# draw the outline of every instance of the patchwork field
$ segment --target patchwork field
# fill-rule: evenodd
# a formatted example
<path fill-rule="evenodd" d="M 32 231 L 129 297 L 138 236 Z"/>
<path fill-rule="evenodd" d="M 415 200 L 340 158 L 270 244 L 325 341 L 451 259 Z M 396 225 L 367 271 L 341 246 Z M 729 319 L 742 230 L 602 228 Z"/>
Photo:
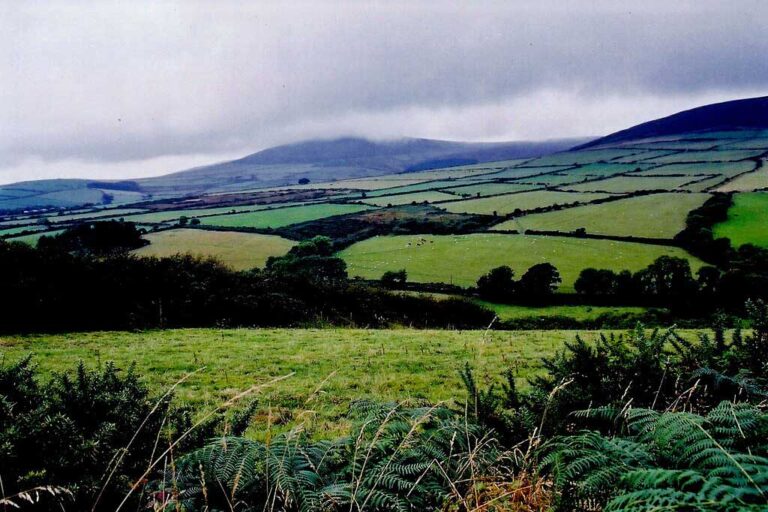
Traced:
<path fill-rule="evenodd" d="M 456 197 L 453 195 L 437 191 L 427 191 L 423 192 L 417 192 L 405 194 L 383 196 L 372 198 L 361 199 L 362 202 L 376 206 L 399 205 L 416 203 L 419 204 L 427 202 L 428 203 L 439 201 L 448 201 Z"/>
<path fill-rule="evenodd" d="M 202 223 L 206 225 L 239 228 L 275 228 L 322 218 L 362 211 L 372 208 L 371 206 L 355 204 L 334 204 L 328 203 L 314 205 L 290 207 L 227 215 L 222 215 L 201 219 Z"/>
<path fill-rule="evenodd" d="M 565 186 L 566 190 L 581 192 L 592 192 L 596 191 L 614 193 L 628 193 L 646 190 L 673 190 L 696 179 L 695 177 L 687 176 L 671 176 L 649 177 L 625 176 L 620 176 L 602 180 Z"/>
<path fill-rule="evenodd" d="M 530 190 L 537 187 L 532 185 L 513 183 L 482 183 L 480 184 L 451 188 L 446 190 L 454 194 L 462 196 L 487 196 L 519 192 Z"/>
<path fill-rule="evenodd" d="M 467 362 L 473 365 L 480 379 L 497 379 L 504 368 L 513 368 L 521 386 L 525 388 L 525 379 L 541 371 L 541 358 L 551 355 L 578 334 L 590 341 L 598 335 L 594 332 L 558 331 L 449 331 L 323 329 L 319 330 L 285 329 L 187 329 L 135 333 L 105 332 L 60 335 L 0 337 L 0 357 L 12 361 L 30 354 L 44 372 L 72 370 L 82 360 L 91 368 L 112 360 L 122 369 L 134 363 L 152 390 L 160 391 L 168 388 L 188 373 L 203 369 L 176 388 L 176 399 L 205 410 L 219 406 L 222 402 L 254 384 L 265 383 L 275 377 L 290 375 L 285 381 L 267 388 L 255 397 L 265 409 L 271 408 L 272 418 L 260 417 L 257 429 L 270 420 L 274 424 L 292 426 L 303 422 L 319 436 L 329 437 L 343 431 L 344 425 L 340 420 L 352 399 L 373 398 L 384 400 L 426 399 L 433 401 L 466 399 L 457 371 Z M 694 339 L 694 332 L 682 331 L 683 336 Z"/>
<path fill-rule="evenodd" d="M 671 238 L 685 227 L 685 220 L 689 211 L 702 205 L 710 195 L 706 194 L 689 194 L 661 193 L 623 199 L 606 203 L 582 206 L 569 209 L 529 215 L 513 221 L 508 221 L 492 227 L 492 229 L 515 230 L 522 228 L 528 230 L 571 232 L 583 227 L 587 233 L 618 236 L 632 236 L 652 238 Z"/>
<path fill-rule="evenodd" d="M 757 192 L 738 194 L 734 196 L 734 205 L 729 209 L 728 220 L 715 226 L 714 231 L 715 237 L 728 237 L 735 246 L 749 243 L 759 246 L 768 248 L 768 193 Z"/>
<path fill-rule="evenodd" d="M 764 189 L 768 188 L 768 168 L 764 164 L 757 170 L 741 175 L 717 188 L 718 191 L 725 192 L 741 192 Z"/>
<path fill-rule="evenodd" d="M 563 280 L 560 291 L 573 292 L 573 284 L 581 270 L 588 267 L 638 271 L 663 255 L 688 258 L 695 269 L 701 266 L 700 260 L 675 247 L 626 242 L 546 236 L 498 234 L 472 234 L 468 235 L 419 235 L 375 237 L 355 244 L 339 253 L 348 265 L 350 274 L 377 280 L 385 271 L 406 269 L 410 282 L 441 282 L 467 286 L 473 286 L 479 277 L 495 267 L 508 264 L 520 276 L 534 264 L 548 262 L 556 266 L 560 272 Z"/>
<path fill-rule="evenodd" d="M 156 224 L 176 223 L 182 217 L 197 218 L 201 225 L 236 230 L 282 229 L 292 239 L 314 236 L 316 231 L 336 238 L 343 246 L 376 233 L 474 233 L 453 237 L 429 236 L 429 249 L 414 238 L 383 237 L 360 241 L 343 251 L 353 272 L 376 279 L 386 270 L 408 269 L 411 280 L 474 284 L 478 276 L 501 264 L 511 264 L 519 274 L 534 263 L 548 261 L 560 268 L 565 280 L 562 290 L 569 291 L 578 272 L 587 266 L 637 270 L 663 254 L 686 255 L 680 248 L 560 237 L 494 237 L 486 231 L 493 215 L 504 217 L 518 213 L 516 218 L 491 227 L 496 230 L 527 230 L 569 233 L 582 228 L 589 234 L 623 237 L 672 239 L 683 228 L 687 213 L 702 204 L 710 191 L 747 191 L 768 188 L 768 172 L 756 160 L 768 150 L 768 132 L 735 130 L 633 140 L 576 151 L 565 151 L 536 158 L 509 160 L 380 176 L 358 173 L 351 179 L 237 191 L 237 184 L 226 185 L 235 197 L 227 201 L 210 200 L 222 194 L 169 203 L 165 199 L 105 209 L 73 210 L 47 218 L 59 228 L 91 220 L 122 217 L 152 230 Z M 152 243 L 140 253 L 163 255 L 189 251 L 217 256 L 238 269 L 262 264 L 268 255 L 282 254 L 291 246 L 289 240 L 193 230 L 174 230 L 147 234 Z M 730 221 L 718 227 L 717 231 L 739 243 L 767 244 L 761 208 L 750 203 L 763 201 L 739 196 Z M 40 216 L 29 213 L 4 217 L 0 236 L 33 244 L 43 234 Z M 656 192 L 649 196 L 628 198 L 623 195 L 645 190 Z M 415 202 L 420 209 L 405 214 L 398 209 Z M 40 232 L 21 236 L 25 225 Z M 337 216 L 360 212 L 371 213 L 350 218 Z M 265 193 L 273 201 L 271 205 L 264 204 Z M 601 199 L 618 199 L 600 204 L 592 203 Z M 537 209 L 553 209 L 547 212 L 529 213 Z M 28 192 L 9 190 L 9 194 Z"/>
<path fill-rule="evenodd" d="M 267 259 L 271 256 L 280 256 L 287 252 L 295 243 L 278 236 L 249 233 L 211 231 L 196 229 L 174 229 L 145 235 L 144 238 L 150 241 L 150 245 L 138 249 L 135 254 L 143 256 L 170 256 L 180 253 L 188 253 L 198 255 L 214 257 L 236 270 L 246 270 L 256 267 L 263 267 Z"/>
<path fill-rule="evenodd" d="M 500 215 L 510 214 L 517 209 L 527 210 L 565 204 L 584 203 L 608 197 L 608 194 L 594 193 L 577 193 L 557 191 L 534 191 L 513 194 L 445 203 L 439 206 L 453 213 L 466 213 L 490 215 L 495 212 Z"/>

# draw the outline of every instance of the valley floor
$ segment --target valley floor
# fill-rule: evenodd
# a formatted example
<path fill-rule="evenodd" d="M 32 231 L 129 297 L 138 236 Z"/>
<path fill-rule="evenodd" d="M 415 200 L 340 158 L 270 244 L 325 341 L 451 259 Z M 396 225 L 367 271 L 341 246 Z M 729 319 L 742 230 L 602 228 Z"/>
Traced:
<path fill-rule="evenodd" d="M 133 363 L 154 393 L 161 393 L 187 374 L 200 370 L 176 388 L 177 402 L 190 404 L 198 410 L 210 410 L 254 384 L 265 383 L 276 377 L 290 375 L 287 379 L 265 388 L 255 395 L 269 416 L 257 418 L 258 429 L 276 425 L 280 428 L 302 424 L 319 436 L 331 436 L 344 430 L 341 418 L 352 400 L 363 398 L 386 400 L 425 399 L 431 402 L 461 400 L 465 397 L 458 372 L 467 361 L 473 366 L 480 382 L 496 381 L 507 367 L 514 370 L 521 387 L 525 387 L 526 379 L 542 371 L 541 358 L 553 355 L 578 335 L 590 341 L 600 335 L 594 331 L 432 331 L 405 329 L 383 330 L 335 329 L 187 329 L 139 332 L 110 332 L 0 337 L 0 358 L 7 364 L 29 354 L 45 373 L 72 371 L 81 360 L 90 368 L 113 360 L 119 368 L 126 369 Z M 679 334 L 694 340 L 699 331 L 685 330 Z"/>

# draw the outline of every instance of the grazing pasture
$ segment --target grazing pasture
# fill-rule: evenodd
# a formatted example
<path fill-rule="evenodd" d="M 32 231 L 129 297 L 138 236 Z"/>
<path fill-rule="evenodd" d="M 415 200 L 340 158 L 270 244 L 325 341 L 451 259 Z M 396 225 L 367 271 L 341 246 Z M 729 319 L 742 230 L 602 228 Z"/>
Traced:
<path fill-rule="evenodd" d="M 530 161 L 525 164 L 527 166 L 535 165 L 539 166 L 560 165 L 572 165 L 611 161 L 618 158 L 623 158 L 643 153 L 643 150 L 631 149 L 594 149 L 580 151 L 569 151 L 541 157 Z"/>
<path fill-rule="evenodd" d="M 448 211 L 456 213 L 491 214 L 495 212 L 500 215 L 510 214 L 517 209 L 525 210 L 577 203 L 584 203 L 608 197 L 608 194 L 596 193 L 580 193 L 557 191 L 532 191 L 513 194 L 445 203 L 438 205 Z"/>
<path fill-rule="evenodd" d="M 684 151 L 671 155 L 658 157 L 650 160 L 647 162 L 656 163 L 699 162 L 727 162 L 743 160 L 761 155 L 765 150 L 717 150 L 713 151 Z"/>
<path fill-rule="evenodd" d="M 356 243 L 338 254 L 347 262 L 350 275 L 378 280 L 385 271 L 406 269 L 409 280 L 417 282 L 438 282 L 469 286 L 474 285 L 479 277 L 495 267 L 508 264 L 519 276 L 534 264 L 548 262 L 556 266 L 564 279 L 559 291 L 573 292 L 573 284 L 581 271 L 588 267 L 638 271 L 663 255 L 688 258 L 695 269 L 701 266 L 700 260 L 675 247 L 607 240 L 531 235 L 497 234 L 471 234 L 466 235 L 417 235 L 379 236 Z"/>
<path fill-rule="evenodd" d="M 424 191 L 419 192 L 395 195 L 381 196 L 373 198 L 369 198 L 361 199 L 361 202 L 376 206 L 399 205 L 418 203 L 416 204 L 429 203 L 440 201 L 448 201 L 455 198 L 454 195 L 437 191 Z"/>
<path fill-rule="evenodd" d="M 227 215 L 222 215 L 204 218 L 202 222 L 206 225 L 237 228 L 257 228 L 261 229 L 281 227 L 297 223 L 350 213 L 354 213 L 372 208 L 371 206 L 355 204 L 339 204 L 326 203 L 282 208 Z"/>
<path fill-rule="evenodd" d="M 728 212 L 728 220 L 715 226 L 713 231 L 715 237 L 725 237 L 730 239 L 735 247 L 748 243 L 763 247 L 768 248 L 768 199 L 768 193 L 757 192 L 755 193 L 743 193 L 734 195 L 734 203 Z"/>
<path fill-rule="evenodd" d="M 753 170 L 755 167 L 755 161 L 742 161 L 740 162 L 722 162 L 700 163 L 667 164 L 649 169 L 636 174 L 640 176 L 647 175 L 662 175 L 671 174 L 675 175 L 688 174 L 693 175 L 718 174 L 726 176 L 733 176 Z"/>
<path fill-rule="evenodd" d="M 91 368 L 113 360 L 119 368 L 127 368 L 133 363 L 153 391 L 165 390 L 191 372 L 201 370 L 176 388 L 177 401 L 191 405 L 197 410 L 214 408 L 240 391 L 278 376 L 292 375 L 280 384 L 266 388 L 255 397 L 270 414 L 256 417 L 255 431 L 261 431 L 269 423 L 287 428 L 304 422 L 317 437 L 331 437 L 342 432 L 345 426 L 341 419 L 352 400 L 364 398 L 387 400 L 427 399 L 432 402 L 455 399 L 461 403 L 466 397 L 458 372 L 466 361 L 472 364 L 478 377 L 495 379 L 508 367 L 513 368 L 521 388 L 526 387 L 526 378 L 543 372 L 541 358 L 553 354 L 578 334 L 588 341 L 596 340 L 598 333 L 589 331 L 482 331 L 359 330 L 327 329 L 191 329 L 137 332 L 100 332 L 37 336 L 0 336 L 0 355 L 9 362 L 30 354 L 44 373 L 69 371 L 81 361 Z M 695 332 L 681 331 L 688 339 L 695 339 Z"/>
<path fill-rule="evenodd" d="M 587 233 L 617 236 L 633 236 L 651 238 L 672 238 L 685 227 L 685 220 L 689 211 L 702 205 L 710 195 L 706 194 L 660 193 L 649 195 L 632 197 L 600 204 L 588 205 L 562 210 L 529 215 L 494 226 L 490 229 L 516 230 L 521 227 L 527 230 L 571 232 L 583 227 Z"/>
<path fill-rule="evenodd" d="M 162 223 L 177 221 L 183 216 L 189 218 L 228 214 L 232 212 L 238 213 L 270 209 L 285 206 L 299 206 L 303 203 L 273 203 L 271 204 L 231 206 L 225 207 L 188 209 L 169 210 L 128 216 L 124 219 L 131 222 Z"/>
<path fill-rule="evenodd" d="M 54 236 L 63 232 L 63 229 L 56 230 L 42 231 L 24 235 L 18 236 L 11 236 L 5 239 L 5 241 L 10 242 L 19 242 L 28 244 L 33 246 L 37 245 L 38 240 L 43 236 Z"/>
<path fill-rule="evenodd" d="M 761 167 L 754 171 L 741 175 L 717 188 L 717 191 L 724 192 L 744 192 L 768 188 L 768 168 L 764 163 Z"/>
<path fill-rule="evenodd" d="M 245 270 L 257 267 L 263 267 L 268 257 L 284 255 L 296 243 L 274 235 L 267 235 L 250 233 L 211 231 L 196 229 L 175 229 L 144 235 L 145 239 L 151 244 L 133 252 L 141 256 L 169 256 L 180 253 L 187 253 L 215 258 L 234 269 L 239 270 Z"/>
<path fill-rule="evenodd" d="M 628 193 L 646 190 L 673 190 L 696 179 L 695 177 L 687 176 L 664 176 L 654 177 L 632 176 L 620 176 L 603 180 L 593 181 L 565 186 L 567 190 L 578 192 L 597 192 L 620 193 Z"/>
<path fill-rule="evenodd" d="M 473 185 L 463 186 L 448 189 L 444 189 L 458 195 L 481 196 L 486 196 L 503 194 L 526 191 L 537 187 L 534 185 L 515 183 L 482 183 Z"/>

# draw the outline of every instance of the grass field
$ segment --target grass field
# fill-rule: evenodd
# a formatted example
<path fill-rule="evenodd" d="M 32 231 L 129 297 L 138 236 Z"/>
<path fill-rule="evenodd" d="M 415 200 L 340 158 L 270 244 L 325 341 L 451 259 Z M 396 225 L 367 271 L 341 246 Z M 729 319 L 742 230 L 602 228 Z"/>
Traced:
<path fill-rule="evenodd" d="M 566 165 L 583 164 L 599 162 L 606 162 L 618 158 L 627 157 L 644 152 L 642 150 L 632 149 L 603 149 L 591 150 L 581 151 L 570 151 L 558 153 L 541 157 L 526 163 L 525 166 L 536 165 Z"/>
<path fill-rule="evenodd" d="M 262 329 L 187 329 L 135 333 L 113 332 L 17 337 L 0 337 L 0 358 L 8 363 L 31 353 L 43 372 L 72 370 L 81 359 L 91 368 L 112 360 L 123 369 L 133 363 L 154 392 L 159 394 L 190 372 L 205 368 L 176 388 L 177 401 L 190 403 L 199 410 L 213 408 L 240 391 L 278 376 L 291 375 L 288 379 L 256 395 L 262 410 L 271 410 L 271 417 L 257 416 L 257 430 L 269 421 L 284 427 L 304 422 L 317 436 L 328 437 L 341 433 L 344 426 L 340 419 L 353 399 L 364 398 L 391 400 L 422 398 L 435 401 L 466 398 L 457 372 L 467 361 L 474 366 L 480 382 L 499 378 L 500 371 L 509 367 L 514 369 L 521 385 L 525 385 L 524 379 L 541 371 L 541 357 L 552 355 L 575 336 L 577 331 L 449 331 L 324 329 L 320 330 Z M 580 332 L 588 340 L 596 339 L 596 332 Z M 683 332 L 690 339 L 694 333 Z"/>
<path fill-rule="evenodd" d="M 214 257 L 236 270 L 245 270 L 257 267 L 263 267 L 268 257 L 284 255 L 295 243 L 278 236 L 247 233 L 212 231 L 193 229 L 174 229 L 145 235 L 144 239 L 150 240 L 151 244 L 133 252 L 139 255 L 146 256 L 169 256 L 179 253 L 188 253 Z"/>
<path fill-rule="evenodd" d="M 563 210 L 528 215 L 514 221 L 508 221 L 491 228 L 496 229 L 516 230 L 520 226 L 529 230 L 571 232 L 579 228 L 585 228 L 588 233 L 621 236 L 634 236 L 652 238 L 671 238 L 685 227 L 685 220 L 689 211 L 702 205 L 710 195 L 702 194 L 661 193 L 650 195 L 633 197 L 601 204 L 589 205 Z"/>
<path fill-rule="evenodd" d="M 372 206 L 352 204 L 318 204 L 284 208 L 210 217 L 201 219 L 202 224 L 225 227 L 266 228 L 276 228 L 292 224 L 309 221 L 332 216 L 358 212 L 372 208 Z"/>
<path fill-rule="evenodd" d="M 533 191 L 514 194 L 452 202 L 441 204 L 440 207 L 454 213 L 470 213 L 491 215 L 494 211 L 501 215 L 512 213 L 517 209 L 526 210 L 562 204 L 568 204 L 580 202 L 584 203 L 601 198 L 607 197 L 607 194 L 595 193 L 577 193 L 554 191 Z"/>
<path fill-rule="evenodd" d="M 601 315 L 606 314 L 642 313 L 646 311 L 646 308 L 640 307 L 621 307 L 599 306 L 573 305 L 562 305 L 538 307 L 491 303 L 485 301 L 477 300 L 476 302 L 481 305 L 493 310 L 502 321 L 534 317 L 547 317 L 560 316 L 567 317 L 580 321 L 593 320 Z"/>
<path fill-rule="evenodd" d="M 569 190 L 583 192 L 597 191 L 615 193 L 627 193 L 644 190 L 673 190 L 695 179 L 695 177 L 687 176 L 665 176 L 655 177 L 651 176 L 647 177 L 637 176 L 619 176 L 597 181 L 565 186 Z"/>
<path fill-rule="evenodd" d="M 535 185 L 531 185 L 515 183 L 483 183 L 479 184 L 464 186 L 448 189 L 452 193 L 460 195 L 477 196 L 486 196 L 525 191 L 535 188 Z"/>
<path fill-rule="evenodd" d="M 714 174 L 720 174 L 726 176 L 733 176 L 755 169 L 755 161 L 741 161 L 743 162 L 707 163 L 670 164 L 652 168 L 637 173 L 638 176 L 649 175 L 659 175 L 672 174 L 676 175 L 685 174 L 695 175 Z"/>
<path fill-rule="evenodd" d="M 717 188 L 717 190 L 723 192 L 742 192 L 768 188 L 768 168 L 764 164 L 761 168 L 755 171 L 744 174 L 725 184 Z"/>
<path fill-rule="evenodd" d="M 727 221 L 714 226 L 714 237 L 728 237 L 736 247 L 748 242 L 768 249 L 768 193 L 742 193 L 734 196 L 734 205 L 729 209 Z"/>
<path fill-rule="evenodd" d="M 0 238 L 15 235 L 29 231 L 29 232 L 33 232 L 43 230 L 48 228 L 40 225 L 31 224 L 33 225 L 29 225 L 16 227 L 0 228 Z"/>
<path fill-rule="evenodd" d="M 63 232 L 63 229 L 55 230 L 42 232 L 38 232 L 25 235 L 9 237 L 4 240 L 10 242 L 18 242 L 25 243 L 31 245 L 36 245 L 39 239 L 43 236 L 54 236 Z"/>
<path fill-rule="evenodd" d="M 726 162 L 742 160 L 760 155 L 764 150 L 717 150 L 713 151 L 685 151 L 671 155 L 658 157 L 648 161 L 654 163 L 696 162 Z"/>
<path fill-rule="evenodd" d="M 454 195 L 449 194 L 437 191 L 429 191 L 417 192 L 405 194 L 383 196 L 372 198 L 361 199 L 362 202 L 377 206 L 397 205 L 410 204 L 414 202 L 420 204 L 426 202 L 444 201 L 448 200 L 455 199 Z"/>
<path fill-rule="evenodd" d="M 303 203 L 272 203 L 274 204 L 233 206 L 210 208 L 188 209 L 170 210 L 127 216 L 125 220 L 138 223 L 140 222 L 157 223 L 176 221 L 183 215 L 189 218 L 228 214 L 232 212 L 244 212 L 264 210 L 273 208 L 277 208 L 288 205 L 300 206 Z"/>
<path fill-rule="evenodd" d="M 342 251 L 339 255 L 348 262 L 350 274 L 377 280 L 387 270 L 407 269 L 409 280 L 417 282 L 445 282 L 465 286 L 474 285 L 479 277 L 495 267 L 508 264 L 519 276 L 535 263 L 549 262 L 557 267 L 563 279 L 561 291 L 572 291 L 574 282 L 582 269 L 590 267 L 611 269 L 616 271 L 627 269 L 635 271 L 643 268 L 662 255 L 687 257 L 696 270 L 702 263 L 679 248 L 637 243 L 547 236 L 496 234 L 472 234 L 449 236 L 417 235 L 376 237 L 357 243 Z"/>

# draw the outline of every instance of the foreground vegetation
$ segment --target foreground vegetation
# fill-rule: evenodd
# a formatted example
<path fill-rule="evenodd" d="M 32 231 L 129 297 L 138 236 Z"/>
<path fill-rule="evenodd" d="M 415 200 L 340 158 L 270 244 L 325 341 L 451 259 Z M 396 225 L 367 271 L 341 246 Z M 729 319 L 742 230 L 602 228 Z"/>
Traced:
<path fill-rule="evenodd" d="M 388 402 L 359 387 L 358 401 L 342 400 L 338 432 L 329 439 L 313 428 L 320 400 L 333 400 L 339 366 L 317 385 L 295 396 L 291 407 L 278 408 L 271 397 L 273 390 L 291 385 L 302 370 L 292 371 L 291 364 L 271 368 L 269 377 L 250 376 L 218 403 L 199 404 L 198 413 L 178 404 L 163 388 L 147 387 L 134 368 L 122 372 L 109 362 L 93 372 L 81 364 L 74 373 L 40 375 L 27 358 L 9 358 L 0 367 L 0 444 L 2 451 L 3 506 L 35 509 L 118 510 L 146 507 L 158 510 L 362 510 L 643 511 L 666 509 L 726 511 L 764 510 L 768 503 L 764 490 L 768 484 L 768 420 L 763 403 L 768 393 L 768 309 L 763 303 L 750 303 L 754 333 L 724 332 L 720 327 L 694 341 L 672 331 L 635 330 L 620 336 L 575 337 L 542 359 L 541 367 L 518 386 L 519 368 L 504 355 L 515 351 L 494 340 L 475 341 L 474 353 L 450 355 L 464 391 L 438 401 L 430 397 L 408 397 L 401 387 L 398 400 Z M 501 352 L 494 359 L 505 363 L 490 370 L 478 353 L 495 344 Z M 445 347 L 430 332 L 412 333 L 436 353 Z M 194 369 L 176 382 L 191 387 L 206 371 Z M 180 344 L 167 339 L 168 353 L 182 353 Z M 207 347 L 219 342 L 230 355 L 233 345 L 209 337 Z M 425 368 L 417 364 L 408 370 L 420 376 Z M 464 355 L 466 365 L 455 364 Z"/>
<path fill-rule="evenodd" d="M 344 426 L 338 422 L 353 399 L 362 398 L 389 401 L 408 398 L 424 399 L 433 402 L 455 399 L 462 395 L 462 385 L 456 370 L 457 361 L 470 361 L 483 379 L 494 378 L 506 368 L 514 368 L 518 384 L 525 388 L 527 380 L 543 372 L 542 358 L 552 356 L 568 341 L 579 335 L 592 343 L 599 335 L 594 331 L 431 331 L 407 329 L 381 330 L 330 329 L 188 329 L 141 332 L 101 332 L 38 336 L 0 336 L 0 352 L 8 362 L 31 354 L 36 365 L 47 375 L 68 371 L 82 361 L 90 368 L 97 368 L 109 360 L 125 370 L 133 363 L 151 389 L 167 389 L 186 374 L 205 367 L 204 371 L 175 388 L 178 398 L 197 407 L 211 406 L 231 398 L 240 390 L 257 383 L 262 383 L 277 375 L 292 373 L 290 381 L 263 394 L 262 404 L 272 406 L 280 422 L 294 425 L 312 410 L 312 420 L 306 427 L 320 436 L 336 433 Z M 680 334 L 691 340 L 696 339 L 696 331 L 685 331 Z"/>

